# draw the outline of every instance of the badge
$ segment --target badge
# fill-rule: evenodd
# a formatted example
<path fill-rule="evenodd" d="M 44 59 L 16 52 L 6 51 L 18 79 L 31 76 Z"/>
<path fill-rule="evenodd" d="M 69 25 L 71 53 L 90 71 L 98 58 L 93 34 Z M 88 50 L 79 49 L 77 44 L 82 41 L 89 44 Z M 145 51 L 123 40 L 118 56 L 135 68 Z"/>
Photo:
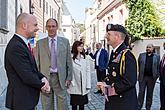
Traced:
<path fill-rule="evenodd" d="M 112 74 L 115 78 L 116 76 L 116 72 L 114 71 L 113 70 Z"/>

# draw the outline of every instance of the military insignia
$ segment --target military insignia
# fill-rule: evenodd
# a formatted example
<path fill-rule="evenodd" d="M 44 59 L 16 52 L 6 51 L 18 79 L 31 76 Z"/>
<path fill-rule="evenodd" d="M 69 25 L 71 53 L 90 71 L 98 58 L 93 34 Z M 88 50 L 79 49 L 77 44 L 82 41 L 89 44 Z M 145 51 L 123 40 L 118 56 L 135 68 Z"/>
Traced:
<path fill-rule="evenodd" d="M 114 62 L 119 63 L 121 58 L 121 54 L 122 53 L 118 54 L 116 58 L 111 62 Z"/>
<path fill-rule="evenodd" d="M 117 74 L 114 70 L 112 73 L 112 76 L 116 77 Z"/>

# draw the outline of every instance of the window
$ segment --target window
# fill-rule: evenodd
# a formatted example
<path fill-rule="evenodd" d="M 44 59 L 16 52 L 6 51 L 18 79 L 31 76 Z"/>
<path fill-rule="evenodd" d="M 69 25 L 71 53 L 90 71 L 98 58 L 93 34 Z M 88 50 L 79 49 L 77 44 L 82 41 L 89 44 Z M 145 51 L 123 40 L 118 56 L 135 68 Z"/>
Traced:
<path fill-rule="evenodd" d="M 7 20 L 8 11 L 7 6 L 8 8 L 7 3 L 8 5 L 7 1 L 9 0 L 0 0 L 0 28 L 3 29 L 7 29 L 8 28 L 7 25 L 8 20 L 7 22 L 8 18 Z"/>
<path fill-rule="evenodd" d="M 46 2 L 46 8 L 45 9 L 47 15 L 48 13 L 48 2 Z"/>
<path fill-rule="evenodd" d="M 160 47 L 158 46 L 154 46 L 154 52 L 160 55 Z"/>
<path fill-rule="evenodd" d="M 66 29 L 63 29 L 63 32 L 66 32 Z"/>
<path fill-rule="evenodd" d="M 39 5 L 41 9 L 42 6 L 42 0 L 39 0 Z"/>
<path fill-rule="evenodd" d="M 54 17 L 53 12 L 53 7 L 52 10 L 52 19 Z"/>
<path fill-rule="evenodd" d="M 23 13 L 23 10 L 21 4 L 20 7 L 20 13 Z"/>
<path fill-rule="evenodd" d="M 56 20 L 56 11 L 54 11 L 54 17 Z"/>
<path fill-rule="evenodd" d="M 123 11 L 122 8 L 119 12 L 119 20 L 122 25 L 123 17 Z"/>
<path fill-rule="evenodd" d="M 50 18 L 51 16 L 51 5 L 50 7 Z"/>

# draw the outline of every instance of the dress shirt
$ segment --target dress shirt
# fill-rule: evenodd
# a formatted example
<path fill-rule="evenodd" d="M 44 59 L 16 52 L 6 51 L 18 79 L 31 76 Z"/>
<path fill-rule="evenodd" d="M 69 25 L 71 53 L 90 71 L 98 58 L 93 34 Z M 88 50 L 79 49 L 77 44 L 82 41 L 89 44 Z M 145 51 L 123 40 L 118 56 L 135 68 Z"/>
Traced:
<path fill-rule="evenodd" d="M 49 41 L 49 49 L 51 52 L 51 41 L 52 43 L 51 39 L 55 39 L 54 44 L 55 42 L 55 51 L 57 56 L 57 36 L 56 36 L 52 38 L 50 37 L 48 37 Z M 57 72 L 57 68 L 54 69 L 50 68 L 50 73 L 52 73 Z"/>
<path fill-rule="evenodd" d="M 98 51 L 97 55 L 96 56 L 96 66 L 99 66 L 99 57 L 102 49 L 101 47 Z"/>

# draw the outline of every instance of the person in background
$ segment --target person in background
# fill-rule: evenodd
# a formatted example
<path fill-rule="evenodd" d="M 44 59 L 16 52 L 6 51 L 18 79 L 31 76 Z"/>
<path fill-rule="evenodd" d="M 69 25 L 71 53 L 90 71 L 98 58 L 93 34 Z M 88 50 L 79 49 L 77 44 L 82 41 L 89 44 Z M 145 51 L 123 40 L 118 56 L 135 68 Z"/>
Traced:
<path fill-rule="evenodd" d="M 106 76 L 106 71 L 108 64 L 108 58 L 109 56 L 107 50 L 106 50 L 102 48 L 102 44 L 101 43 L 97 43 L 96 46 L 97 51 L 96 51 L 94 55 L 90 52 L 89 53 L 91 54 L 89 54 L 93 60 L 94 58 L 95 60 L 95 66 L 97 77 L 97 81 L 100 82 L 104 81 L 104 80 Z M 97 94 L 99 93 L 102 94 L 102 91 L 100 87 L 98 90 L 99 91 L 94 92 Z"/>
<path fill-rule="evenodd" d="M 87 94 L 90 92 L 91 84 L 91 80 L 90 67 L 89 60 L 86 58 L 85 53 L 83 50 L 84 45 L 83 42 L 79 41 L 75 41 L 73 44 L 72 49 L 72 54 L 73 70 L 73 78 L 69 87 L 68 92 L 70 95 L 70 103 L 72 107 L 72 110 L 77 110 L 78 105 L 79 106 L 79 110 L 84 110 L 84 104 L 87 104 L 88 102 L 88 98 Z"/>
<path fill-rule="evenodd" d="M 160 62 L 160 67 L 159 65 L 160 70 L 159 68 L 160 74 L 160 79 L 159 77 L 160 81 L 160 110 L 165 110 L 165 54 L 164 54 Z M 165 49 L 165 43 L 164 41 L 163 45 L 164 51 Z"/>
<path fill-rule="evenodd" d="M 41 99 L 43 110 L 54 110 L 54 106 L 55 104 L 54 99 L 55 101 L 54 96 L 56 96 L 57 110 L 68 110 L 67 97 L 67 89 L 69 86 L 72 79 L 72 62 L 70 48 L 69 40 L 63 37 L 58 36 L 57 34 L 58 24 L 56 20 L 56 19 L 51 18 L 47 20 L 46 24 L 46 28 L 48 32 L 48 37 L 45 38 L 38 41 L 36 45 L 35 55 L 37 63 L 38 66 L 40 71 L 44 73 L 44 74 L 49 80 L 49 84 L 50 82 L 51 89 L 50 93 L 41 93 Z"/>
<path fill-rule="evenodd" d="M 31 48 L 29 44 L 28 40 L 34 36 L 38 30 L 37 22 L 36 17 L 32 15 L 27 13 L 22 13 L 17 17 L 16 24 L 16 32 L 9 42 L 6 48 L 5 53 L 5 67 L 8 80 L 8 83 L 6 95 L 6 107 L 12 110 L 35 110 L 36 105 L 38 104 L 40 91 L 46 92 L 50 92 L 50 88 L 49 83 L 45 77 L 44 75 L 39 72 L 34 58 L 32 54 Z"/>
<path fill-rule="evenodd" d="M 113 50 L 112 50 L 108 66 L 108 73 L 105 81 L 107 85 L 109 85 L 107 94 L 104 94 L 108 96 L 108 97 L 105 102 L 105 110 L 136 110 L 138 109 L 138 105 L 136 89 L 135 84 L 136 86 L 137 78 L 137 66 L 136 59 L 132 52 L 127 47 L 127 46 L 124 41 L 127 35 L 127 30 L 121 25 L 115 24 L 117 25 L 112 24 L 108 24 L 106 27 L 106 35 L 107 43 L 112 46 Z"/>
<path fill-rule="evenodd" d="M 153 96 L 153 92 L 156 81 L 159 76 L 159 68 L 160 56 L 157 54 L 153 52 L 154 48 L 153 44 L 148 44 L 146 48 L 146 52 L 140 54 L 138 59 L 139 71 L 138 81 L 139 83 L 139 92 L 138 96 L 139 110 L 141 110 L 141 109 L 143 105 L 144 98 L 145 92 L 147 89 L 146 96 L 146 110 L 151 110 L 152 100 Z"/>

